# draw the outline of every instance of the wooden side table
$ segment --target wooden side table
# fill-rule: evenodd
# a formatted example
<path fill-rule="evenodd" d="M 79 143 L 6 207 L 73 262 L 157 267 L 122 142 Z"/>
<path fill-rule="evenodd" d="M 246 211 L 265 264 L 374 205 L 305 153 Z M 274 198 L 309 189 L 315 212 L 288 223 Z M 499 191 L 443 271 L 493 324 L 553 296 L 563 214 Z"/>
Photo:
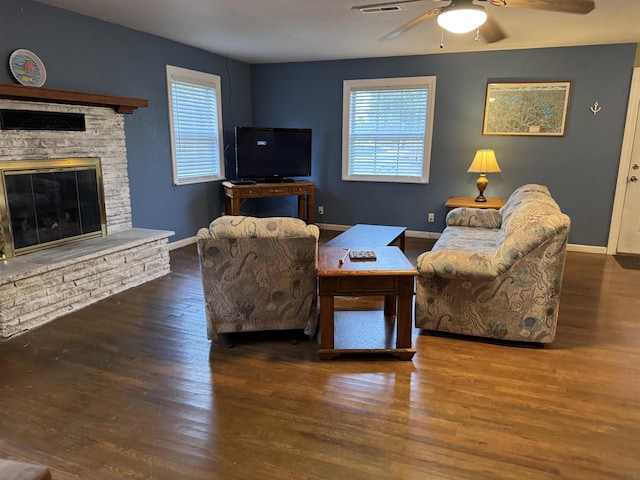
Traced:
<path fill-rule="evenodd" d="M 485 202 L 475 202 L 475 197 L 469 196 L 455 196 L 449 197 L 445 205 L 448 212 L 455 208 L 465 207 L 470 208 L 495 209 L 499 209 L 506 203 L 506 199 L 502 198 L 487 198 Z"/>
<path fill-rule="evenodd" d="M 308 225 L 314 223 L 315 182 L 303 181 L 276 183 L 258 183 L 247 185 L 234 184 L 229 181 L 223 181 L 222 185 L 224 189 L 225 197 L 225 210 L 227 215 L 241 215 L 240 210 L 241 204 L 245 199 L 287 196 L 298 196 L 298 218 L 305 220 Z"/>

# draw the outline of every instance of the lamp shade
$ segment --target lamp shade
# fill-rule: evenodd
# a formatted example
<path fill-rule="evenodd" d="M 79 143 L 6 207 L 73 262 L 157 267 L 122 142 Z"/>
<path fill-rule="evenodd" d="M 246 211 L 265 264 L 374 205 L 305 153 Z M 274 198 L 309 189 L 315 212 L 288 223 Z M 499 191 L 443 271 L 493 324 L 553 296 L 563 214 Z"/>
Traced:
<path fill-rule="evenodd" d="M 448 7 L 437 16 L 437 23 L 444 29 L 453 33 L 467 33 L 477 28 L 487 20 L 487 14 L 483 7 L 474 5 L 469 2 L 460 2 L 464 4 L 458 7 L 454 5 Z"/>
<path fill-rule="evenodd" d="M 499 166 L 493 149 L 483 149 L 482 150 L 478 150 L 476 154 L 472 163 L 466 172 L 477 173 L 485 173 L 502 172 Z"/>

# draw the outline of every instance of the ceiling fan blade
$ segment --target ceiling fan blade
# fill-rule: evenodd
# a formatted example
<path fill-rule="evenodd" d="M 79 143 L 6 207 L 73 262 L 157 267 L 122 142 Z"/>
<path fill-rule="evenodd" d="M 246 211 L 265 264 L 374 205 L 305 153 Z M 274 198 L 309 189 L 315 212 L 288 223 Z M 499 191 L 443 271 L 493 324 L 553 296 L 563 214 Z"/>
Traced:
<path fill-rule="evenodd" d="M 390 40 L 396 38 L 412 28 L 416 26 L 429 18 L 437 16 L 444 8 L 435 8 L 437 9 L 432 9 L 408 22 L 381 38 L 381 40 Z"/>
<path fill-rule="evenodd" d="M 491 4 L 497 6 L 540 10 L 562 12 L 566 13 L 587 14 L 596 8 L 594 0 L 490 0 Z"/>
<path fill-rule="evenodd" d="M 495 43 L 505 39 L 506 35 L 490 13 L 487 11 L 487 19 L 484 24 L 479 27 L 480 36 L 485 42 L 490 43 Z"/>
<path fill-rule="evenodd" d="M 362 10 L 389 7 L 400 4 L 420 2 L 425 0 L 397 0 L 399 1 L 391 2 L 393 1 L 380 3 L 354 6 L 351 7 L 352 10 Z"/>

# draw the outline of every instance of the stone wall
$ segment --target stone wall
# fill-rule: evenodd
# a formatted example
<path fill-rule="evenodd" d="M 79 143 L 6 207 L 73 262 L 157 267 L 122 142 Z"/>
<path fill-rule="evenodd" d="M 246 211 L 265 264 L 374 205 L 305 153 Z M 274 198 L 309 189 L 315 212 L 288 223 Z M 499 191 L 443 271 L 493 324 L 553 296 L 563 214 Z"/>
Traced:
<path fill-rule="evenodd" d="M 0 160 L 11 160 L 97 157 L 101 159 L 107 227 L 107 236 L 87 239 L 46 249 L 0 261 L 0 338 L 6 338 L 23 332 L 112 295 L 169 273 L 168 237 L 174 232 L 132 228 L 130 196 L 123 115 L 116 112 L 111 108 L 27 102 L 0 99 L 0 108 L 79 113 L 85 114 L 86 132 L 0 130 Z"/>

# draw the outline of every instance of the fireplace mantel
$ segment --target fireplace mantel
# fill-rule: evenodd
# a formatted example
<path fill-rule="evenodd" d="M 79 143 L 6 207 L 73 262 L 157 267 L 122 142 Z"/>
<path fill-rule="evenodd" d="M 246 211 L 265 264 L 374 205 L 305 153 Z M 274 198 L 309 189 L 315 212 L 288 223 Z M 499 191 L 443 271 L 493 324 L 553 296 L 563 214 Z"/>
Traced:
<path fill-rule="evenodd" d="M 148 100 L 135 98 L 96 94 L 64 90 L 50 89 L 37 87 L 8 84 L 0 84 L 0 99 L 7 99 L 27 101 L 70 104 L 75 105 L 101 106 L 113 108 L 119 113 L 124 114 L 131 114 L 136 108 L 148 107 Z"/>

